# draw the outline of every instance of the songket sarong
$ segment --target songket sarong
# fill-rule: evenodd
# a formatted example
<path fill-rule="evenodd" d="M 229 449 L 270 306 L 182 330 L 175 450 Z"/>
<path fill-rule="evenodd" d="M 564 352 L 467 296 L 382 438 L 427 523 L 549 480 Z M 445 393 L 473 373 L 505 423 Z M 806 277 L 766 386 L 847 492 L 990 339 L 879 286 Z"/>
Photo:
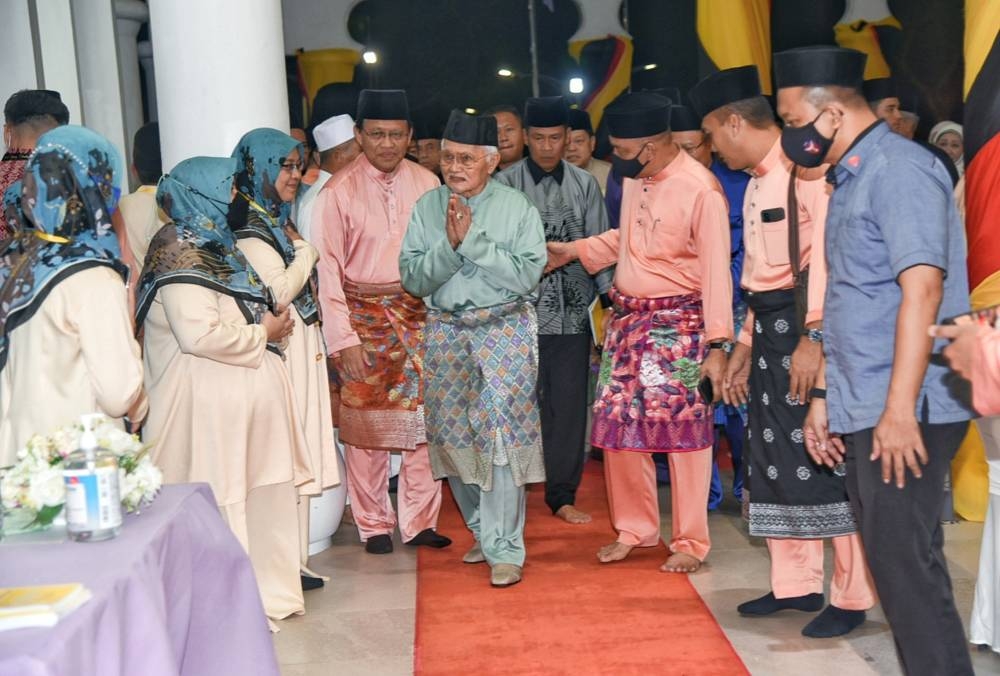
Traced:
<path fill-rule="evenodd" d="M 536 394 L 537 368 L 537 321 L 534 306 L 522 301 L 485 308 L 454 312 L 429 311 L 426 334 L 426 373 L 425 388 L 427 440 L 434 477 L 457 476 L 463 483 L 479 485 L 485 491 L 492 490 L 493 467 L 509 465 L 516 486 L 545 480 L 539 417 Z"/>
<path fill-rule="evenodd" d="M 344 289 L 352 327 L 359 337 L 371 366 L 363 381 L 353 381 L 340 372 L 331 381 L 331 394 L 335 401 L 339 398 L 340 441 L 360 448 L 392 450 L 415 450 L 418 445 L 425 443 L 422 378 L 424 372 L 422 349 L 426 311 L 422 300 L 406 293 L 399 284 L 367 285 L 345 281 Z"/>
<path fill-rule="evenodd" d="M 605 339 L 596 400 L 593 408 L 592 445 L 611 451 L 668 452 L 691 451 L 713 446 L 713 416 L 711 404 L 704 401 L 698 391 L 701 364 L 706 352 L 702 303 L 700 294 L 658 298 L 641 298 L 626 296 L 613 287 L 610 294 L 613 302 L 613 315 Z"/>
<path fill-rule="evenodd" d="M 763 537 L 812 539 L 844 535 L 856 532 L 856 524 L 848 499 L 845 483 L 846 466 L 842 463 L 832 469 L 814 464 L 805 448 L 803 426 L 809 407 L 792 399 L 789 391 L 791 358 L 802 336 L 797 323 L 793 290 L 746 294 L 747 300 L 755 315 L 752 338 L 749 415 L 745 448 L 745 479 L 744 498 L 750 534 Z"/>

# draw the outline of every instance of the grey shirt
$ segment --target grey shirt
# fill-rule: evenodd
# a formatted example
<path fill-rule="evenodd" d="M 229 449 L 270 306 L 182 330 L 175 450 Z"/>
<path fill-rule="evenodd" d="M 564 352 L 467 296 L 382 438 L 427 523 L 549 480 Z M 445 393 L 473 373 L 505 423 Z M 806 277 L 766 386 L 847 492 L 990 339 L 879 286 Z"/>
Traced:
<path fill-rule="evenodd" d="M 825 236 L 828 278 L 824 311 L 824 341 L 830 432 L 844 434 L 875 428 L 885 408 L 894 358 L 895 324 L 902 298 L 898 276 L 912 266 L 927 265 L 939 268 L 945 272 L 944 289 L 938 320 L 969 311 L 965 233 L 953 199 L 951 181 L 941 161 L 922 147 L 894 133 L 881 121 L 862 134 L 828 175 L 835 186 L 829 205 Z M 944 342 L 937 342 L 918 397 L 916 413 L 919 421 L 935 424 L 959 422 L 972 418 L 967 387 L 939 358 Z"/>
<path fill-rule="evenodd" d="M 544 224 L 546 241 L 566 242 L 598 235 L 608 230 L 609 222 L 600 187 L 594 177 L 588 172 L 563 161 L 550 173 L 546 173 L 528 157 L 496 175 L 496 181 L 522 191 L 537 208 Z M 537 309 L 539 334 L 546 335 L 582 334 L 590 331 L 588 307 L 598 293 L 605 293 L 610 289 L 614 270 L 609 268 L 591 277 L 579 262 L 573 262 L 546 275 L 541 279 Z"/>

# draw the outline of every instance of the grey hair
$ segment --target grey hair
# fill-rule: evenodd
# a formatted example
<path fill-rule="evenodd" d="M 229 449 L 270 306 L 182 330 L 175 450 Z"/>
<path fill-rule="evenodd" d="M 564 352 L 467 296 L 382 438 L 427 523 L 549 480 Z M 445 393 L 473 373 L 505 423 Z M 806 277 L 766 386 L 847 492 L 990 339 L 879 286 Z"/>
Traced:
<path fill-rule="evenodd" d="M 492 145 L 481 145 L 476 147 L 478 147 L 484 150 L 486 156 L 488 157 L 495 154 L 499 154 L 498 146 Z M 441 149 L 444 150 L 444 145 L 447 139 L 441 139 Z"/>
<path fill-rule="evenodd" d="M 869 107 L 868 102 L 858 90 L 850 87 L 830 86 L 816 86 L 807 88 L 803 95 L 804 100 L 818 109 L 823 107 L 835 101 L 851 106 L 863 105 Z"/>

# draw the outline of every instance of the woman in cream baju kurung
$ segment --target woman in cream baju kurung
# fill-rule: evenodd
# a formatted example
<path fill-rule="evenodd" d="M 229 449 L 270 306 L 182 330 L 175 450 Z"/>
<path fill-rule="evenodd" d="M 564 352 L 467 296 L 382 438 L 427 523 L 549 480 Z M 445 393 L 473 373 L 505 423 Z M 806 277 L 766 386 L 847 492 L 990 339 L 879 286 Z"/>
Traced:
<path fill-rule="evenodd" d="M 95 133 L 81 127 L 62 126 L 43 135 L 26 169 L 24 206 L 33 205 L 27 216 L 37 228 L 7 241 L 0 267 L 0 366 L 0 468 L 15 463 L 17 453 L 32 435 L 49 433 L 58 427 L 77 422 L 81 414 L 101 412 L 115 419 L 130 413 L 139 422 L 146 412 L 139 347 L 133 336 L 117 239 L 111 229 L 111 218 L 120 190 L 121 162 L 113 145 Z"/>
<path fill-rule="evenodd" d="M 286 349 L 286 361 L 314 473 L 312 481 L 299 486 L 299 516 L 300 562 L 303 572 L 310 577 L 321 577 L 307 567 L 309 531 L 309 496 L 316 496 L 340 482 L 333 426 L 326 356 L 316 303 L 312 294 L 311 278 L 318 259 L 318 251 L 299 236 L 286 220 L 301 177 L 302 146 L 293 138 L 276 130 L 262 128 L 250 132 L 241 139 L 233 156 L 240 160 L 238 188 L 250 204 L 247 223 L 235 231 L 239 247 L 266 286 L 270 288 L 276 306 L 289 308 L 295 326 Z M 253 172 L 248 171 L 243 157 L 252 157 Z"/>
<path fill-rule="evenodd" d="M 267 617 L 277 619 L 305 612 L 298 571 L 296 487 L 312 480 L 312 471 L 288 375 L 276 345 L 270 344 L 263 322 L 267 311 L 267 292 L 240 252 L 223 220 L 237 163 L 233 159 L 195 158 L 180 163 L 160 184 L 157 200 L 172 219 L 152 240 L 139 291 L 138 318 L 144 325 L 146 382 L 151 412 L 143 433 L 167 482 L 208 481 L 226 521 L 251 557 Z"/>

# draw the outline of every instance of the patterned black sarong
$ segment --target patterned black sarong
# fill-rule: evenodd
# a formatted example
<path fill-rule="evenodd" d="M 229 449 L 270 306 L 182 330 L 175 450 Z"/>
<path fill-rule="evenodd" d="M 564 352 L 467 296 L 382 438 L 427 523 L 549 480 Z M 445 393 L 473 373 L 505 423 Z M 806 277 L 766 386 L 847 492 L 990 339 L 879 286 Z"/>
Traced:
<path fill-rule="evenodd" d="M 746 299 L 754 314 L 749 416 L 747 427 L 747 450 L 744 500 L 749 500 L 747 515 L 751 536 L 812 539 L 844 535 L 856 532 L 856 523 L 848 500 L 844 478 L 846 471 L 843 463 L 832 469 L 814 464 L 805 449 L 803 427 L 808 407 L 794 402 L 789 392 L 791 357 L 802 335 L 797 326 L 793 292 L 789 290 L 747 294 Z"/>

